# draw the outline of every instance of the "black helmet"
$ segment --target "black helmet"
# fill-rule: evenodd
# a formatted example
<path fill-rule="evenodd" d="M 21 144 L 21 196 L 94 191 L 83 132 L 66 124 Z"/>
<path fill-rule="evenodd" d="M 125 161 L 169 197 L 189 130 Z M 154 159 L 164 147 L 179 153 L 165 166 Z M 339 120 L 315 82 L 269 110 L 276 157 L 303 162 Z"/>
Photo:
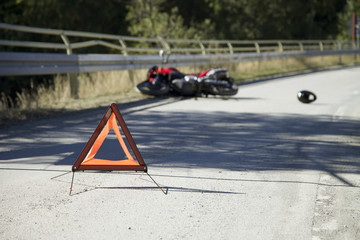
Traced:
<path fill-rule="evenodd" d="M 148 77 L 153 77 L 157 74 L 158 68 L 158 66 L 154 65 L 156 66 L 154 66 L 150 68 L 149 67 L 148 73 Z"/>
<path fill-rule="evenodd" d="M 303 91 L 298 92 L 297 96 L 299 101 L 303 103 L 309 103 L 314 102 L 317 98 L 315 94 L 311 92 L 306 90 L 301 90 Z"/>
<path fill-rule="evenodd" d="M 148 74 L 148 78 L 147 80 L 151 82 L 153 82 L 155 79 L 158 73 L 158 66 L 154 65 L 156 66 L 154 66 L 150 68 L 149 67 Z"/>

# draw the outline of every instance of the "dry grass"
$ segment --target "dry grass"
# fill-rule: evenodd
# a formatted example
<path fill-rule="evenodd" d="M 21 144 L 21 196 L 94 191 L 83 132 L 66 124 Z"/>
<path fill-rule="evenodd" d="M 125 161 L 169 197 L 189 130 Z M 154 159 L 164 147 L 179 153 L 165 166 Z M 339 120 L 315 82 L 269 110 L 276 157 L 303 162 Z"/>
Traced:
<path fill-rule="evenodd" d="M 337 66 L 348 66 L 358 64 L 360 64 L 360 54 L 355 61 L 353 54 L 343 56 L 332 56 L 324 57 L 302 58 L 298 59 L 294 58 L 273 60 L 269 61 L 261 61 L 245 62 L 232 67 L 234 74 L 231 75 L 235 78 L 238 83 L 243 82 L 250 81 L 256 79 L 265 77 L 281 75 L 282 74 L 300 72 L 308 70 L 321 69 Z"/>

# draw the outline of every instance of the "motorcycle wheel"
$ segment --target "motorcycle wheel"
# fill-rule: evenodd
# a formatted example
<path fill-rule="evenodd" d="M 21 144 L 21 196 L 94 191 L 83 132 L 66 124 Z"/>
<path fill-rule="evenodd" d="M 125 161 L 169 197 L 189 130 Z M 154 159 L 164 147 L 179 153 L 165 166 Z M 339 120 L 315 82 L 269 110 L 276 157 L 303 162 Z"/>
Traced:
<path fill-rule="evenodd" d="M 211 94 L 212 95 L 231 96 L 237 94 L 238 90 L 238 86 L 234 85 L 233 84 L 233 79 L 230 78 L 226 81 L 229 83 L 225 85 L 221 84 L 206 84 L 202 86 L 202 93 L 206 94 L 207 95 Z"/>
<path fill-rule="evenodd" d="M 215 86 L 211 86 L 209 89 L 209 94 L 216 95 L 225 96 L 229 96 L 236 95 L 238 91 L 238 87 L 235 85 L 230 86 L 232 87 Z"/>
<path fill-rule="evenodd" d="M 141 93 L 154 96 L 158 96 L 165 95 L 169 93 L 169 87 L 167 84 L 163 83 L 159 83 L 155 85 L 146 80 L 147 81 L 142 82 L 136 86 Z"/>

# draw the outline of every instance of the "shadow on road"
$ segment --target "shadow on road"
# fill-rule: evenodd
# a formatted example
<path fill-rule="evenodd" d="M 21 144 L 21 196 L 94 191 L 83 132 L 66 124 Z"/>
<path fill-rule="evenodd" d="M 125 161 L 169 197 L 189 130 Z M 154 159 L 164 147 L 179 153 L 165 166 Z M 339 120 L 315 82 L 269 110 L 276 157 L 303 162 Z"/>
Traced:
<path fill-rule="evenodd" d="M 237 171 L 300 170 L 320 170 L 328 173 L 335 177 L 348 186 L 354 185 L 339 175 L 343 173 L 360 174 L 360 163 L 359 159 L 360 147 L 360 122 L 353 120 L 335 120 L 328 116 L 288 115 L 276 115 L 215 112 L 162 112 L 153 110 L 149 112 L 139 111 L 124 111 L 123 116 L 143 157 L 149 168 L 153 166 L 171 168 L 213 168 Z M 52 120 L 34 125 L 34 129 L 25 129 L 20 132 L 2 132 L 0 140 L 3 140 L 2 149 L 14 149 L 0 152 L 0 163 L 16 163 L 62 165 L 72 165 L 90 137 L 106 110 L 85 113 L 77 117 Z M 109 159 L 119 159 L 117 151 L 119 144 L 114 136 L 109 136 L 101 148 L 98 157 Z M 6 143 L 4 139 L 10 139 Z"/>

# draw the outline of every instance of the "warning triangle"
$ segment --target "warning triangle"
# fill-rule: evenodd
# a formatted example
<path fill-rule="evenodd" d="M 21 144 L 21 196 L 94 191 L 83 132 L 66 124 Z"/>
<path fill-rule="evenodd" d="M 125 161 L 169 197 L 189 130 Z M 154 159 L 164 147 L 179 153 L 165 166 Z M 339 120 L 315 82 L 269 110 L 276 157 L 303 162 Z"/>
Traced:
<path fill-rule="evenodd" d="M 109 108 L 91 137 L 76 161 L 72 167 L 72 171 L 94 170 L 121 171 L 121 170 L 128 171 L 142 171 L 147 172 L 147 167 L 133 139 L 121 114 L 114 102 Z M 96 154 L 112 128 L 115 133 L 117 138 L 122 149 L 125 154 L 125 159 L 113 160 L 109 160 L 96 158 Z M 117 123 L 119 123 L 121 129 L 125 136 L 127 141 L 130 146 L 135 158 L 131 154 L 121 134 L 121 132 Z"/>

